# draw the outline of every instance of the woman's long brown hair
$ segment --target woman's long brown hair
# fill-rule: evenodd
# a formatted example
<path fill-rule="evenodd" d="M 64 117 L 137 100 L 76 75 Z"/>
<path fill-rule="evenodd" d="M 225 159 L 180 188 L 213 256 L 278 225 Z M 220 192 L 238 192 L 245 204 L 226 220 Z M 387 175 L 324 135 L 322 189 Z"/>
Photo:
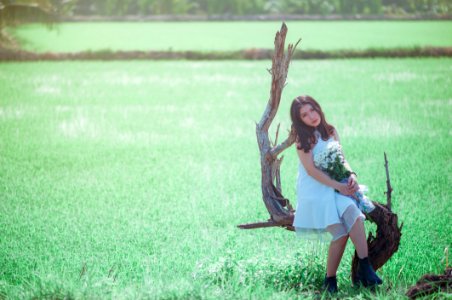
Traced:
<path fill-rule="evenodd" d="M 324 114 L 320 106 L 317 101 L 313 98 L 304 94 L 303 96 L 299 96 L 294 99 L 291 105 L 290 112 L 292 123 L 292 127 L 295 131 L 297 135 L 297 141 L 300 145 L 297 145 L 297 149 L 302 150 L 307 154 L 311 149 L 312 145 L 316 143 L 316 138 L 314 133 L 316 129 L 317 129 L 320 134 L 322 139 L 326 141 L 329 137 L 333 135 L 335 128 L 326 121 Z M 307 125 L 301 120 L 300 114 L 300 110 L 302 106 L 307 104 L 311 105 L 316 112 L 320 114 L 321 120 L 320 124 L 315 128 Z"/>

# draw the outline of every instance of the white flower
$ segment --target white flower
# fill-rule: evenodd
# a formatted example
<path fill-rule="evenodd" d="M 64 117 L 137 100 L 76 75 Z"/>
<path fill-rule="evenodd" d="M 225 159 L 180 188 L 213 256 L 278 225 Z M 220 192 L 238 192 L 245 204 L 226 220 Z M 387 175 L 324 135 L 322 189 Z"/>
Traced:
<path fill-rule="evenodd" d="M 326 148 L 322 151 L 314 155 L 314 165 L 318 168 L 323 169 L 321 170 L 326 170 L 332 167 L 332 166 L 336 160 L 337 156 L 342 163 L 344 160 L 341 146 L 337 141 L 333 141 L 328 143 Z"/>

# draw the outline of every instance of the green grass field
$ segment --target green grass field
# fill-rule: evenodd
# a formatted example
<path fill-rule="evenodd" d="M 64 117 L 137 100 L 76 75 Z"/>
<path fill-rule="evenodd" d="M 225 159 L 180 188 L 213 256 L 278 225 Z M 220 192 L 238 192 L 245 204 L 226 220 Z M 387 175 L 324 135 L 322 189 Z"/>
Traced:
<path fill-rule="evenodd" d="M 22 47 L 28 50 L 40 52 L 52 51 L 59 52 L 72 52 L 90 50 L 167 50 L 182 51 L 187 50 L 210 51 L 222 51 L 239 50 L 251 48 L 272 48 L 271 38 L 281 26 L 281 22 L 191 22 L 187 23 L 173 22 L 130 23 L 124 22 L 110 23 L 106 22 L 98 23 L 86 23 L 63 23 L 55 26 L 54 30 L 48 30 L 44 25 L 28 25 L 16 28 L 13 32 L 21 42 Z M 302 37 L 301 48 L 307 50 L 325 50 L 383 48 L 408 48 L 428 46 L 444 47 L 452 45 L 452 21 L 361 21 L 357 22 L 343 21 L 291 21 L 286 23 L 290 29 L 288 35 L 287 42 L 295 42 Z"/>
<path fill-rule="evenodd" d="M 0 298 L 22 299 L 41 298 L 184 299 L 188 298 L 223 299 L 286 299 L 314 297 L 324 274 L 326 247 L 297 240 L 293 233 L 277 228 L 246 231 L 235 228 L 237 224 L 267 220 L 268 214 L 261 199 L 259 154 L 255 137 L 255 121 L 259 120 L 268 99 L 270 78 L 267 72 L 269 62 L 119 62 L 9 63 L 0 65 Z M 362 182 L 370 187 L 370 197 L 384 203 L 385 179 L 383 152 L 388 154 L 393 188 L 393 209 L 404 224 L 399 252 L 378 272 L 386 282 L 375 294 L 380 299 L 403 298 L 406 289 L 427 272 L 441 273 L 445 266 L 445 248 L 450 248 L 451 185 L 452 59 L 293 61 L 280 109 L 274 124 L 279 121 L 284 132 L 289 126 L 288 110 L 292 98 L 300 94 L 310 94 L 322 103 L 329 121 L 338 128 L 347 157 Z M 295 182 L 298 162 L 295 149 L 286 150 L 282 170 L 283 192 L 295 206 Z M 353 247 L 349 241 L 339 272 L 341 297 L 372 297 L 368 291 L 353 291 L 348 277 Z"/>

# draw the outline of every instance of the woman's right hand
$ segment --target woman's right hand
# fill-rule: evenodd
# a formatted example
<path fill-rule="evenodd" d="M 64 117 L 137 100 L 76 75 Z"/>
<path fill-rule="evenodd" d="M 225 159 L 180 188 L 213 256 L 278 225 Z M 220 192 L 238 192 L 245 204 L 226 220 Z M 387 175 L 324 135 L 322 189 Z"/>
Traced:
<path fill-rule="evenodd" d="M 339 191 L 342 194 L 346 196 L 354 196 L 355 192 L 354 188 L 350 186 L 346 183 L 340 183 L 338 182 L 336 187 L 335 189 Z"/>

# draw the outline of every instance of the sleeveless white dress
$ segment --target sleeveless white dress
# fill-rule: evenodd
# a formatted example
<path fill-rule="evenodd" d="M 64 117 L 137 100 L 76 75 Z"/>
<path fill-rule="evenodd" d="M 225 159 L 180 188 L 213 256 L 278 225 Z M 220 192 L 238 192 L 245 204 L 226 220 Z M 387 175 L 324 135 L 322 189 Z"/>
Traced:
<path fill-rule="evenodd" d="M 351 198 L 335 192 L 334 188 L 327 186 L 308 175 L 300 161 L 297 182 L 297 207 L 293 224 L 298 237 L 323 241 L 333 241 L 343 236 L 348 234 L 351 228 L 358 218 L 365 219 L 364 215 L 358 208 L 355 201 Z M 332 136 L 326 141 L 322 140 L 319 134 L 317 134 L 317 142 L 312 151 L 313 156 L 323 150 L 329 142 L 334 141 Z"/>

